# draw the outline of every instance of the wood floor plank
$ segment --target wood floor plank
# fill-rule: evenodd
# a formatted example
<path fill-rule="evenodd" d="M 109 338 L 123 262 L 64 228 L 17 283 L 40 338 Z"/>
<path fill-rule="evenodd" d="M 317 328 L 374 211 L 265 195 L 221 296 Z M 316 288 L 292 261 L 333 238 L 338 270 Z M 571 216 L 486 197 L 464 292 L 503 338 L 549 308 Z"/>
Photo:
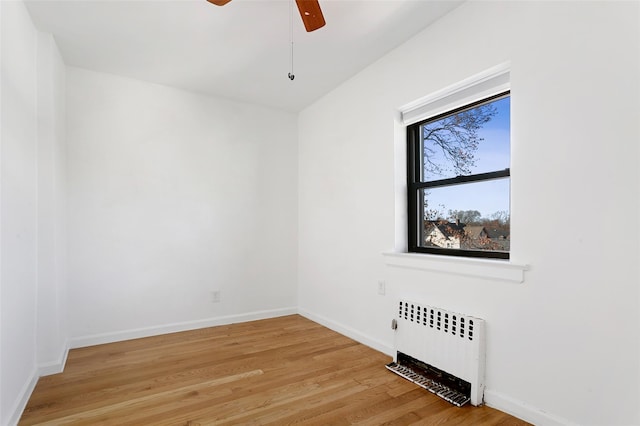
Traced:
<path fill-rule="evenodd" d="M 113 425 L 124 426 L 157 425 L 186 426 L 223 425 L 328 425 L 402 425 L 417 424 L 440 425 L 519 426 L 527 423 L 488 407 L 455 407 L 383 368 L 390 360 L 387 356 L 297 315 L 203 329 L 71 350 L 64 373 L 40 378 L 20 421 L 19 425 Z"/>

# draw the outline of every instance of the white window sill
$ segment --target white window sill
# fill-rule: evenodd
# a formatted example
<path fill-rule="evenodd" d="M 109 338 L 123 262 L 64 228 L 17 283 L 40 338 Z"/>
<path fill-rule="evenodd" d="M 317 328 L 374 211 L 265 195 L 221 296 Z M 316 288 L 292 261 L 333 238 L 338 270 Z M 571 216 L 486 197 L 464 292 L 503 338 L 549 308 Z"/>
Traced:
<path fill-rule="evenodd" d="M 423 270 L 447 274 L 489 279 L 499 281 L 503 281 L 515 283 L 524 283 L 524 272 L 529 270 L 529 265 L 516 264 L 509 261 L 503 260 L 482 259 L 447 256 L 443 256 L 415 253 L 405 253 L 387 252 L 383 254 L 386 265 L 394 267 Z"/>

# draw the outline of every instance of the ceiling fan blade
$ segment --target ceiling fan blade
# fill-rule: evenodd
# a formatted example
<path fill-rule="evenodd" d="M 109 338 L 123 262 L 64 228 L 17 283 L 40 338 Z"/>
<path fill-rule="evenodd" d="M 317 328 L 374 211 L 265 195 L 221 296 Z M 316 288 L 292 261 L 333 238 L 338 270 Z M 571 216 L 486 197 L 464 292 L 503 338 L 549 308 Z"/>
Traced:
<path fill-rule="evenodd" d="M 323 27 L 326 23 L 321 10 L 318 0 L 295 0 L 307 32 L 311 32 Z"/>
<path fill-rule="evenodd" d="M 222 6 L 226 4 L 232 0 L 206 0 L 209 2 L 213 4 L 218 6 Z"/>

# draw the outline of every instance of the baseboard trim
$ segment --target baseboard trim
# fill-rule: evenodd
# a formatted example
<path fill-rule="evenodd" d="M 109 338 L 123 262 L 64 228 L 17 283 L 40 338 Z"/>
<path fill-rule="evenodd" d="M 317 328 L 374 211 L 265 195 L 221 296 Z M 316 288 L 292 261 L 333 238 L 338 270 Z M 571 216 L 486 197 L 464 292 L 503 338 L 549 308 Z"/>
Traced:
<path fill-rule="evenodd" d="M 270 310 L 257 311 L 241 314 L 217 317 L 199 320 L 182 322 L 149 327 L 126 330 L 72 338 L 69 346 L 71 349 L 97 345 L 153 336 L 196 329 L 264 319 L 296 314 L 298 312 L 295 307 Z"/>
<path fill-rule="evenodd" d="M 38 373 L 39 377 L 51 375 L 56 374 L 63 372 L 67 360 L 70 347 L 69 340 L 64 345 L 62 352 L 58 360 L 51 362 L 47 363 L 43 363 L 38 366 Z"/>
<path fill-rule="evenodd" d="M 34 369 L 31 374 L 28 380 L 23 387 L 19 395 L 20 396 L 15 405 L 12 411 L 7 424 L 9 426 L 13 426 L 17 425 L 27 404 L 32 393 L 36 385 L 39 378 L 37 369 Z"/>
<path fill-rule="evenodd" d="M 394 349 L 380 341 L 364 334 L 356 330 L 329 319 L 321 315 L 316 314 L 304 309 L 299 308 L 298 313 L 302 316 L 310 320 L 320 324 L 336 332 L 348 337 L 376 350 L 392 357 L 394 353 Z"/>
<path fill-rule="evenodd" d="M 558 416 L 546 412 L 521 401 L 488 389 L 485 389 L 484 398 L 486 405 L 509 414 L 533 424 L 549 426 L 578 426 L 577 424 Z"/>

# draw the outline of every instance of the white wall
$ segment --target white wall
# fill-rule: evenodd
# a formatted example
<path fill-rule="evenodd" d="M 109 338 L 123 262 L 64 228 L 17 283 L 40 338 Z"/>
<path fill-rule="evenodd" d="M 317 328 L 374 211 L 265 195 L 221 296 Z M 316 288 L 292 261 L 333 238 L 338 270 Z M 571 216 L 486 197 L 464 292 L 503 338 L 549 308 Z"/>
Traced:
<path fill-rule="evenodd" d="M 488 323 L 487 383 L 486 402 L 538 424 L 627 425 L 640 423 L 638 382 L 640 357 L 638 204 L 640 191 L 638 168 L 640 130 L 639 4 L 635 2 L 469 2 L 460 7 L 302 112 L 299 121 L 299 306 L 302 313 L 390 353 L 394 337 L 389 325 L 399 296 L 484 318 Z M 402 211 L 394 210 L 403 188 L 395 188 L 396 167 L 402 168 L 403 137 L 397 123 L 398 107 L 506 61 L 511 61 L 512 101 L 512 262 L 531 265 L 523 284 L 386 266 L 380 253 L 393 250 L 404 238 Z M 387 295 L 377 295 L 377 280 L 386 280 Z M 625 235 L 614 248 L 608 242 L 611 235 Z"/>
<path fill-rule="evenodd" d="M 203 96 L 140 81 L 68 67 L 67 74 L 67 110 L 69 221 L 69 295 L 70 335 L 75 346 L 249 318 L 295 312 L 296 300 L 297 231 L 297 176 L 296 115 Z M 221 291 L 221 303 L 211 303 L 211 291 Z"/>
<path fill-rule="evenodd" d="M 63 234 L 64 214 L 64 177 L 62 163 L 64 144 L 64 67 L 52 38 L 37 33 L 22 2 L 0 2 L 1 30 L 0 199 L 0 306 L 1 311 L 0 334 L 0 425 L 16 423 L 42 368 L 58 368 L 65 352 L 64 299 L 64 240 Z"/>
<path fill-rule="evenodd" d="M 21 396 L 36 373 L 36 325 L 37 263 L 37 139 L 36 68 L 37 35 L 22 2 L 1 2 L 2 14 L 1 30 L 2 80 L 2 124 L 0 176 L 0 233 L 0 253 L 1 319 L 2 357 L 0 367 L 2 377 L 0 382 L 2 415 L 0 424 L 7 424 L 14 409 L 19 405 Z"/>
<path fill-rule="evenodd" d="M 66 355 L 67 342 L 66 241 L 66 134 L 66 119 L 65 66 L 54 39 L 50 34 L 38 33 L 37 79 L 38 137 L 38 284 L 37 326 L 38 362 L 41 374 L 60 372 Z"/>

